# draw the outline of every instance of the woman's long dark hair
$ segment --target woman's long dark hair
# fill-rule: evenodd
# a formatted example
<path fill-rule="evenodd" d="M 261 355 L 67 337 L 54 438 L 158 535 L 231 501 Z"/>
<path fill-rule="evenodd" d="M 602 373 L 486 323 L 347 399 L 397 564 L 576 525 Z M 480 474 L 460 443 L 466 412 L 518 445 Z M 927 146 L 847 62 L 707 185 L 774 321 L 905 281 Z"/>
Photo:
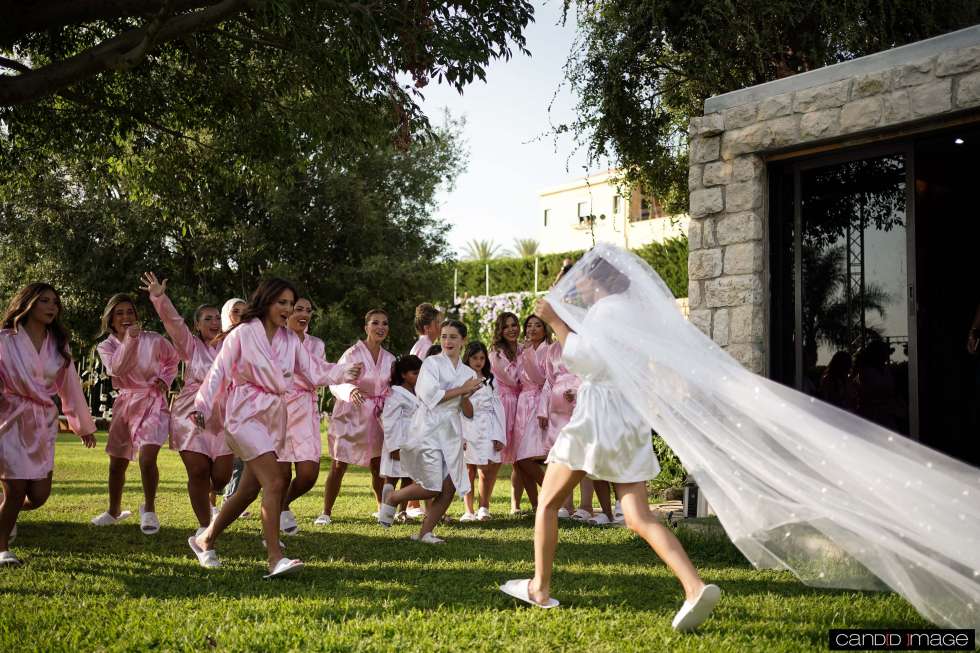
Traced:
<path fill-rule="evenodd" d="M 503 334 L 507 321 L 512 318 L 520 327 L 520 321 L 516 314 L 509 312 L 502 312 L 496 317 L 492 342 L 492 347 L 494 351 L 503 351 L 506 357 L 513 362 L 517 357 L 517 348 L 516 343 L 511 348 L 511 344 L 504 339 Z"/>
<path fill-rule="evenodd" d="M 47 326 L 47 330 L 55 340 L 57 350 L 64 360 L 65 367 L 70 364 L 72 360 L 68 346 L 69 338 L 69 333 L 60 321 L 62 307 L 60 295 L 52 285 L 41 282 L 36 282 L 27 285 L 17 292 L 9 302 L 2 321 L 2 328 L 16 330 L 27 321 L 30 312 L 41 295 L 47 291 L 51 291 L 55 296 L 55 302 L 58 308 L 58 312 L 51 324 Z"/>
<path fill-rule="evenodd" d="M 273 277 L 263 280 L 249 298 L 246 304 L 246 308 L 242 311 L 239 323 L 227 331 L 216 336 L 214 342 L 219 342 L 236 328 L 255 318 L 264 319 L 269 311 L 271 306 L 275 304 L 279 297 L 285 290 L 289 290 L 293 293 L 295 302 L 299 295 L 294 285 L 287 280 Z"/>
<path fill-rule="evenodd" d="M 489 353 L 486 347 L 482 342 L 474 340 L 468 344 L 465 350 L 463 358 L 464 364 L 469 365 L 469 359 L 478 353 L 482 352 L 485 357 L 484 365 L 481 371 L 482 375 L 487 381 L 488 385 L 492 388 L 494 379 Z"/>
<path fill-rule="evenodd" d="M 390 386 L 401 386 L 404 382 L 404 375 L 409 372 L 414 371 L 420 371 L 422 364 L 422 360 L 418 357 L 412 354 L 398 357 L 392 365 L 390 381 Z"/>
<path fill-rule="evenodd" d="M 543 341 L 549 345 L 552 341 L 552 332 L 549 326 L 539 317 L 533 314 L 526 316 L 522 326 L 522 333 L 526 339 L 526 336 L 528 323 L 529 323 L 531 319 L 535 319 L 540 322 L 544 330 L 544 337 Z"/>

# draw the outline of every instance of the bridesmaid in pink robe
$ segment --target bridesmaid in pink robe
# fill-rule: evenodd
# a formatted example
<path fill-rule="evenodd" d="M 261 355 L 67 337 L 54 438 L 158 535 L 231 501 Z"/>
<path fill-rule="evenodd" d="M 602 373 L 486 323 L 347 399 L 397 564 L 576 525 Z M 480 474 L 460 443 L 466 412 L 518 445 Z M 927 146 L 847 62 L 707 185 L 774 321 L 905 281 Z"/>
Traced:
<path fill-rule="evenodd" d="M 189 418 L 194 411 L 194 399 L 221 346 L 220 342 L 214 345 L 214 340 L 221 332 L 221 317 L 217 307 L 204 304 L 196 309 L 194 317 L 195 333 L 190 330 L 166 293 L 167 280 L 159 281 L 153 272 L 146 272 L 142 277 L 143 286 L 185 366 L 183 387 L 172 403 L 170 419 L 170 448 L 179 452 L 188 475 L 187 488 L 191 506 L 202 530 L 210 521 L 212 516 L 210 495 L 212 488 L 222 488 L 230 480 L 233 454 L 225 441 L 222 410 L 218 406 L 204 429 L 199 429 Z"/>
<path fill-rule="evenodd" d="M 0 483 L 3 489 L 3 500 L 0 504 L 0 566 L 19 564 L 19 560 L 8 550 L 20 511 L 36 509 L 43 505 L 50 496 L 56 437 L 58 430 L 58 410 L 51 397 L 57 394 L 70 427 L 90 449 L 95 446 L 95 427 L 68 346 L 68 333 L 60 322 L 61 304 L 57 291 L 47 283 L 32 283 L 20 290 L 11 300 L 4 315 L 0 335 Z"/>
<path fill-rule="evenodd" d="M 550 345 L 545 363 L 545 380 L 538 416 L 547 420 L 547 428 L 545 444 L 549 453 L 559 433 L 570 420 L 581 381 L 580 377 L 567 369 L 562 361 L 562 345 L 556 340 Z M 581 521 L 591 518 L 591 504 L 593 487 L 591 479 L 585 478 L 580 483 L 582 499 L 581 508 L 573 514 L 574 505 L 572 494 L 569 495 L 566 505 L 559 512 L 559 518 L 572 518 Z"/>
<path fill-rule="evenodd" d="M 151 536 L 159 531 L 160 523 L 155 511 L 155 501 L 159 478 L 157 459 L 159 449 L 168 440 L 170 416 L 166 395 L 176 375 L 179 360 L 175 347 L 160 334 L 141 330 L 133 300 L 127 294 L 118 294 L 110 298 L 102 317 L 102 332 L 110 335 L 96 347 L 104 368 L 118 394 L 113 404 L 106 451 L 110 455 L 109 476 L 109 509 L 91 520 L 95 526 L 108 526 L 131 515 L 120 508 L 127 467 L 138 455 L 145 503 L 140 506 L 141 532 Z"/>
<path fill-rule="evenodd" d="M 280 522 L 281 530 L 288 535 L 295 535 L 299 530 L 295 515 L 290 509 L 291 502 L 304 495 L 315 486 L 319 474 L 322 451 L 321 432 L 321 418 L 317 388 L 306 376 L 299 372 L 295 375 L 293 388 L 287 396 L 287 434 L 284 446 L 276 453 L 280 462 L 286 463 L 288 488 L 284 498 Z M 299 337 L 311 357 L 322 360 L 326 357 L 324 341 L 307 333 L 313 310 L 313 303 L 307 298 L 300 296 L 286 325 Z M 295 466 L 295 476 L 291 476 L 290 466 Z"/>
<path fill-rule="evenodd" d="M 496 317 L 491 353 L 491 368 L 506 417 L 506 431 L 507 443 L 501 454 L 501 464 L 513 464 L 511 475 L 511 514 L 520 514 L 521 498 L 524 492 L 524 481 L 522 475 L 515 464 L 516 460 L 514 456 L 517 442 L 516 430 L 517 424 L 517 406 L 521 388 L 522 365 L 521 358 L 521 349 L 518 341 L 520 334 L 520 323 L 517 315 L 510 312 L 502 312 Z"/>
<path fill-rule="evenodd" d="M 383 309 L 373 309 L 365 315 L 365 339 L 359 341 L 341 356 L 339 363 L 361 363 L 364 370 L 356 384 L 331 385 L 330 389 L 336 400 L 330 422 L 328 439 L 332 461 L 331 468 L 325 483 L 324 510 L 314 523 L 327 526 L 331 521 L 331 513 L 348 466 L 352 464 L 369 468 L 372 475 L 372 485 L 376 500 L 380 508 L 383 479 L 380 474 L 380 460 L 383 441 L 383 429 L 380 419 L 385 399 L 390 390 L 391 368 L 396 358 L 381 346 L 389 331 L 389 316 Z"/>
<path fill-rule="evenodd" d="M 429 348 L 439 340 L 442 318 L 442 314 L 431 303 L 423 303 L 416 306 L 414 324 L 418 338 L 410 352 L 421 360 L 425 359 Z"/>
<path fill-rule="evenodd" d="M 542 391 L 546 382 L 545 366 L 551 343 L 550 332 L 542 320 L 534 315 L 529 315 L 523 323 L 524 345 L 521 351 L 521 393 L 518 399 L 515 429 L 514 459 L 525 483 L 525 487 L 533 510 L 537 505 L 537 487 L 543 482 L 544 472 L 541 463 L 551 447 L 546 443 L 548 418 L 540 416 L 542 402 L 546 400 Z"/>
<path fill-rule="evenodd" d="M 311 356 L 295 333 L 285 327 L 298 294 L 287 280 L 273 278 L 262 282 L 252 295 L 238 325 L 223 336 L 223 344 L 195 399 L 194 421 L 203 428 L 213 413 L 216 399 L 224 393 L 226 440 L 235 454 L 245 462 L 245 470 L 236 492 L 224 501 L 218 514 L 203 533 L 189 537 L 187 542 L 204 568 L 221 566 L 213 547 L 222 532 L 262 493 L 261 511 L 263 532 L 268 555 L 269 578 L 290 574 L 302 568 L 302 561 L 284 558 L 279 540 L 279 519 L 286 486 L 285 463 L 279 463 L 277 456 L 287 444 L 287 399 L 297 375 L 301 375 L 316 386 L 355 380 L 360 371 L 358 365 L 335 365 Z"/>

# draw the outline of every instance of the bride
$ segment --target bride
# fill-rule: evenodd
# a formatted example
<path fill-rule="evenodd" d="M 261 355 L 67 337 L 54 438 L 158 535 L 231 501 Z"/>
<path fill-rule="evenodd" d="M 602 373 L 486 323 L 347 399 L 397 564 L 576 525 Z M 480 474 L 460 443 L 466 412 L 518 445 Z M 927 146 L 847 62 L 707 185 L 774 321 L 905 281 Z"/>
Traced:
<path fill-rule="evenodd" d="M 648 542 L 679 578 L 687 599 L 673 621 L 677 630 L 690 630 L 707 618 L 721 591 L 701 581 L 679 542 L 649 516 L 644 481 L 658 473 L 649 428 L 657 430 L 701 487 L 732 541 L 756 567 L 789 570 L 808 585 L 857 589 L 891 589 L 901 594 L 927 619 L 944 627 L 980 629 L 980 471 L 863 419 L 747 371 L 682 316 L 670 291 L 652 269 L 634 254 L 604 243 L 589 251 L 534 310 L 552 326 L 564 346 L 566 366 L 584 377 L 574 414 L 551 451 L 535 528 L 535 578 L 505 583 L 501 590 L 543 608 L 558 605 L 550 595 L 551 570 L 557 538 L 557 508 L 584 474 L 625 484 L 624 509 L 628 524 Z"/>

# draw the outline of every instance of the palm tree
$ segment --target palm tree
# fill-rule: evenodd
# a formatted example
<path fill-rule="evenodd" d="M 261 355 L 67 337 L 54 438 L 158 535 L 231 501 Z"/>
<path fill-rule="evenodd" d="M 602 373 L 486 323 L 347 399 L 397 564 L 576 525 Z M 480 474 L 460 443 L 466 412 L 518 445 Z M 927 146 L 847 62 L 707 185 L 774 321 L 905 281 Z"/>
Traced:
<path fill-rule="evenodd" d="M 523 239 L 517 237 L 514 241 L 513 252 L 518 258 L 531 258 L 535 256 L 539 253 L 539 244 L 537 240 L 530 238 Z"/>
<path fill-rule="evenodd" d="M 481 240 L 473 239 L 466 244 L 464 249 L 465 257 L 470 260 L 485 262 L 495 258 L 499 255 L 500 246 L 494 243 L 492 239 L 488 240 Z"/>

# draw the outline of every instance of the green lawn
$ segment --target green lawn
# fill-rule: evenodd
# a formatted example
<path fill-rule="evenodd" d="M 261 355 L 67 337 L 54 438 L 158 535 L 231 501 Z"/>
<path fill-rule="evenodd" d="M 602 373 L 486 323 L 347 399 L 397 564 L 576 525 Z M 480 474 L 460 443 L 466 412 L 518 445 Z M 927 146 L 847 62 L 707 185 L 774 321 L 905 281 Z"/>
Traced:
<path fill-rule="evenodd" d="M 299 576 L 263 582 L 264 562 L 257 517 L 238 521 L 218 544 L 223 567 L 209 571 L 198 566 L 185 542 L 195 525 L 185 494 L 183 468 L 175 452 L 161 451 L 160 533 L 150 538 L 139 533 L 137 520 L 98 530 L 87 521 L 105 508 L 107 459 L 100 447 L 88 452 L 70 435 L 60 438 L 52 499 L 41 511 L 23 514 L 14 550 L 26 565 L 0 570 L 0 651 L 92 650 L 281 651 L 334 650 L 422 650 L 609 651 L 638 650 L 761 651 L 825 650 L 829 627 L 915 627 L 927 624 L 897 595 L 818 590 L 805 587 L 788 574 L 753 570 L 726 539 L 681 529 L 679 534 L 705 578 L 719 584 L 725 593 L 714 617 L 695 635 L 678 635 L 669 623 L 682 598 L 678 584 L 642 541 L 624 529 L 597 529 L 575 524 L 562 528 L 553 590 L 563 607 L 548 612 L 521 606 L 496 589 L 502 581 L 532 574 L 532 519 L 508 517 L 504 484 L 499 485 L 493 508 L 500 517 L 489 523 L 453 525 L 438 530 L 449 542 L 437 547 L 408 541 L 415 526 L 402 525 L 383 531 L 370 517 L 373 507 L 366 470 L 352 470 L 334 513 L 336 523 L 323 530 L 311 526 L 322 502 L 322 486 L 294 505 L 303 532 L 286 540 L 289 555 L 301 557 L 308 567 Z M 140 498 L 138 469 L 131 468 L 123 506 L 136 511 Z"/>

